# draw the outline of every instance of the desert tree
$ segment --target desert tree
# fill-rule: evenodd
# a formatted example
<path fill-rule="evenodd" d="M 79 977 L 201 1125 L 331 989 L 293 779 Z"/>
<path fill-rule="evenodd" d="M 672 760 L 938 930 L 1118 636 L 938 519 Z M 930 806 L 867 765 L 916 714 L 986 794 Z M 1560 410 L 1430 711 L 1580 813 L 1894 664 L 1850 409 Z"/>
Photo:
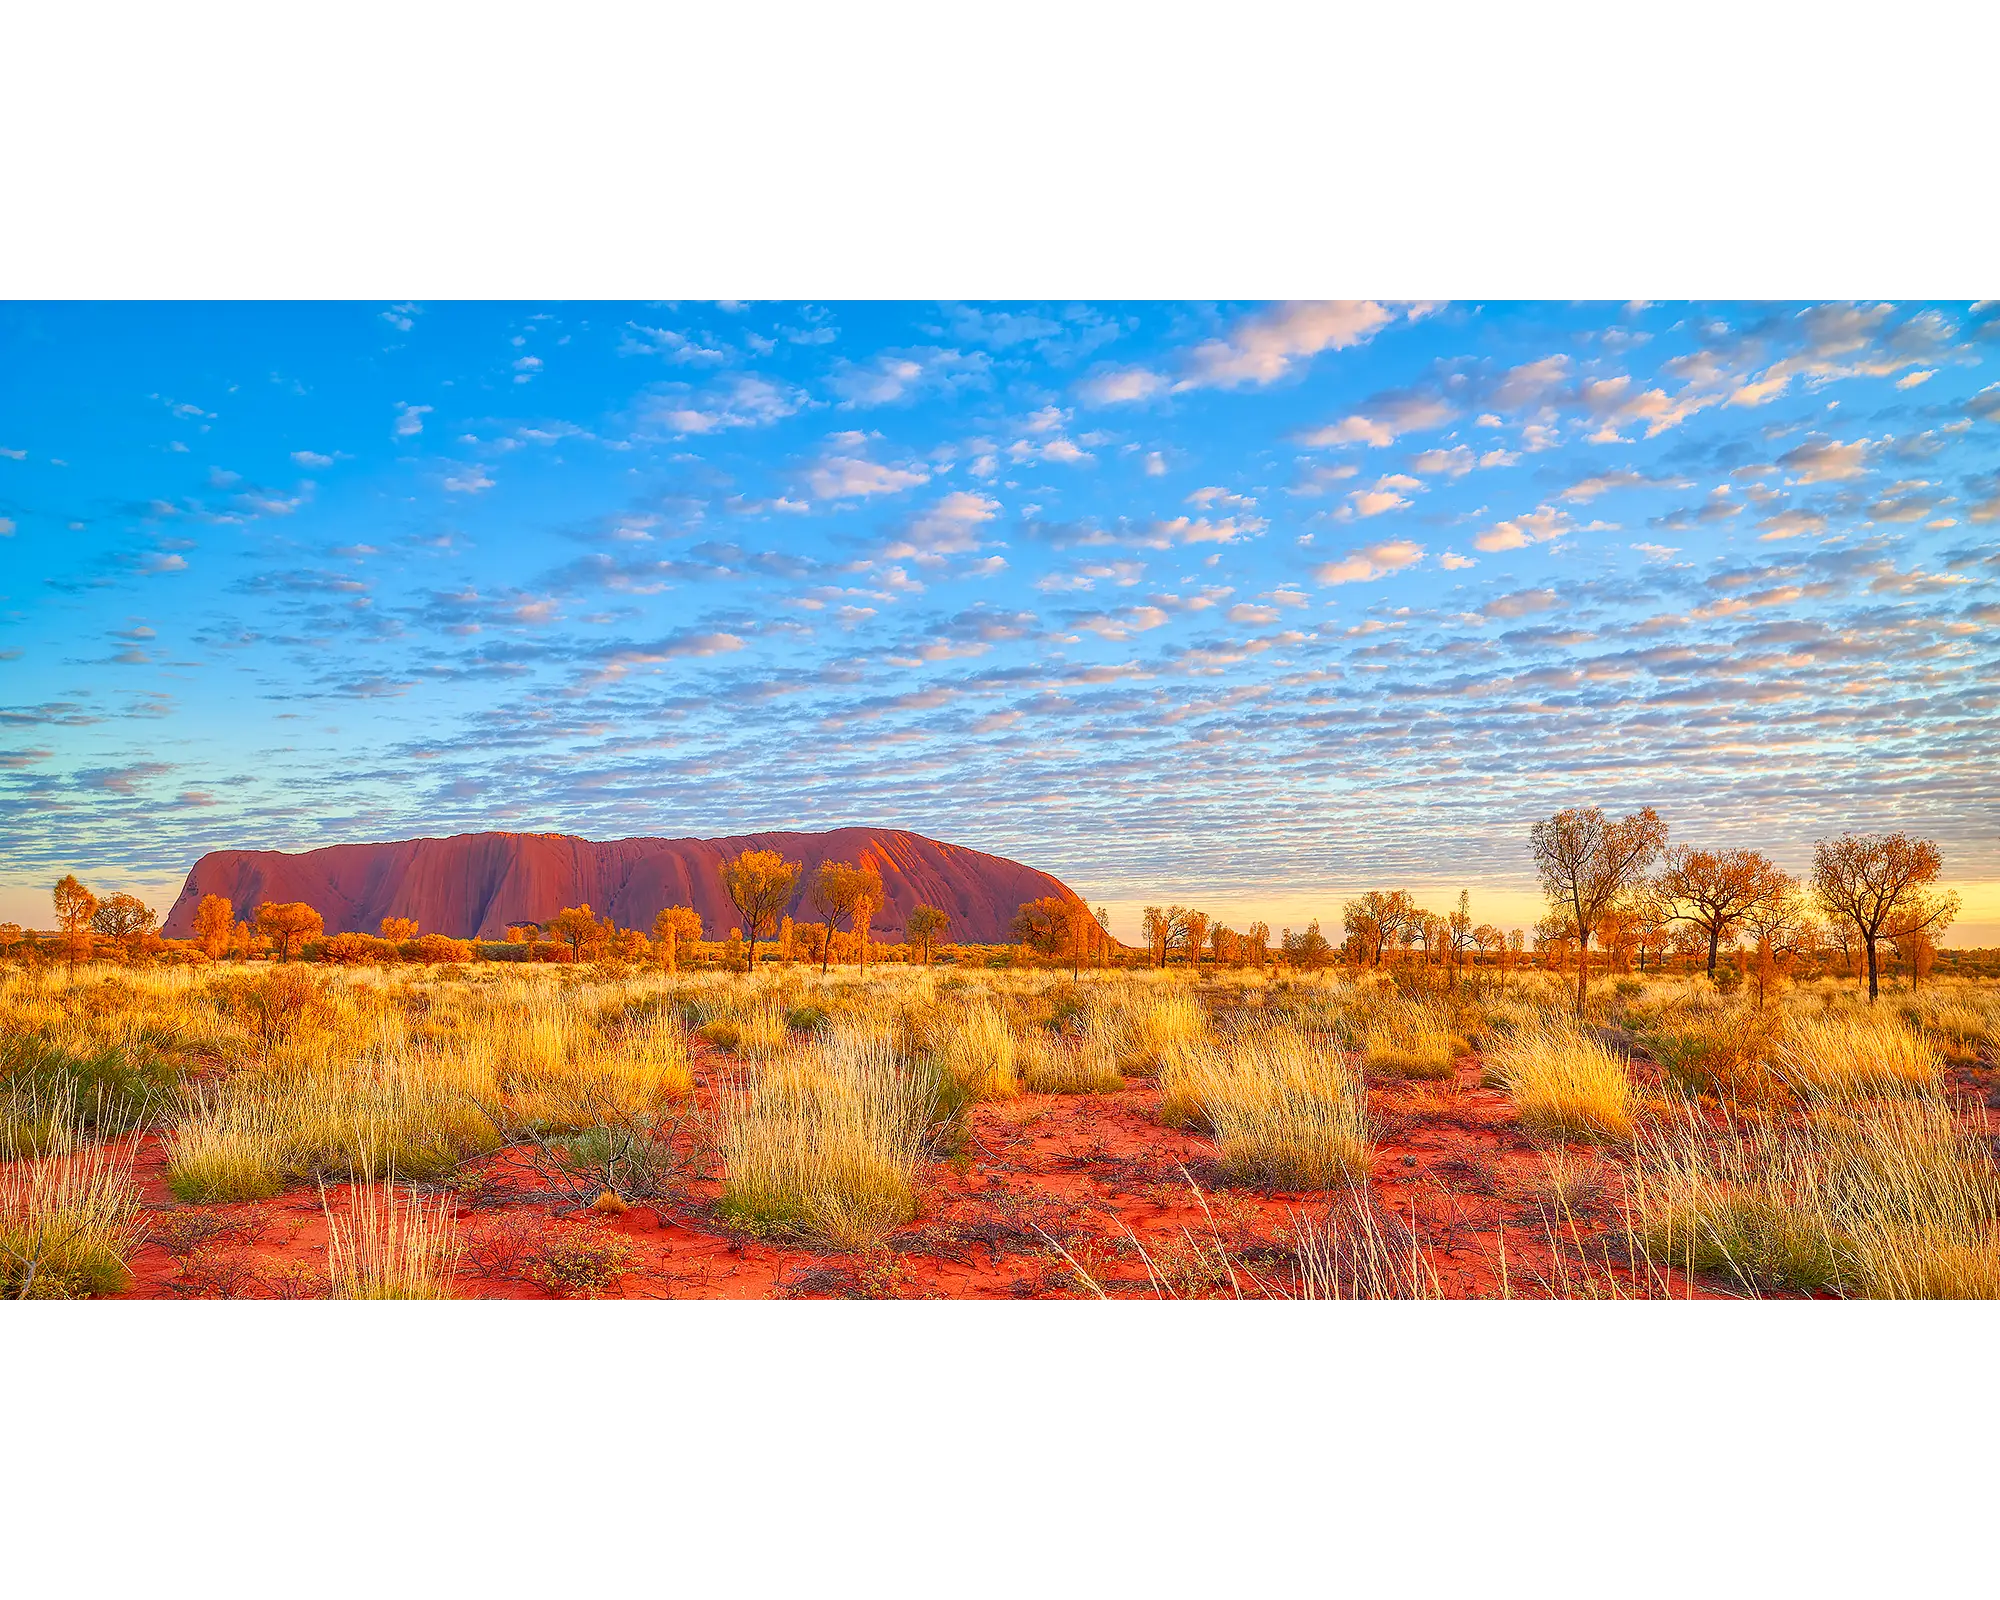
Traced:
<path fill-rule="evenodd" d="M 581 963 L 587 951 L 593 951 L 604 942 L 606 928 L 588 903 L 575 907 L 564 908 L 548 919 L 544 930 L 552 939 L 569 947 L 572 962 Z"/>
<path fill-rule="evenodd" d="M 1289 927 L 1283 930 L 1281 946 L 1288 963 L 1297 970 L 1314 971 L 1324 968 L 1334 960 L 1334 949 L 1322 933 L 1318 919 L 1313 919 L 1305 930 L 1295 934 Z"/>
<path fill-rule="evenodd" d="M 1343 926 L 1348 935 L 1357 940 L 1364 964 L 1379 966 L 1385 954 L 1400 944 L 1420 913 L 1410 895 L 1403 891 L 1378 891 L 1369 892 L 1343 905 Z"/>
<path fill-rule="evenodd" d="M 100 903 L 89 922 L 93 932 L 110 939 L 119 945 L 128 961 L 135 961 L 141 953 L 145 938 L 158 924 L 157 912 L 130 893 L 117 893 Z"/>
<path fill-rule="evenodd" d="M 678 974 L 678 949 L 682 941 L 702 939 L 704 926 L 697 910 L 684 906 L 669 906 L 657 913 L 653 923 L 653 933 L 664 969 L 671 974 Z"/>
<path fill-rule="evenodd" d="M 1188 913 L 1183 906 L 1171 905 L 1166 907 L 1148 906 L 1142 910 L 1142 930 L 1148 942 L 1149 954 L 1154 966 L 1164 968 L 1185 924 Z"/>
<path fill-rule="evenodd" d="M 1010 931 L 1017 941 L 1040 954 L 1051 957 L 1070 957 L 1074 975 L 1078 974 L 1095 925 L 1088 908 L 1080 901 L 1052 895 L 1021 904 L 1011 924 Z"/>
<path fill-rule="evenodd" d="M 227 952 L 234 922 L 233 906 L 227 898 L 214 894 L 203 895 L 193 919 L 193 934 L 205 954 L 212 960 L 220 960 Z"/>
<path fill-rule="evenodd" d="M 869 934 L 873 916 L 885 903 L 885 889 L 879 872 L 865 856 L 855 870 L 855 893 L 850 915 L 850 929 L 855 939 L 860 964 L 864 972 L 868 964 Z"/>
<path fill-rule="evenodd" d="M 72 874 L 66 874 L 52 890 L 53 907 L 67 960 L 72 970 L 82 954 L 87 954 L 90 946 L 90 923 L 99 906 L 98 898 Z"/>
<path fill-rule="evenodd" d="M 1211 920 L 1208 914 L 1192 909 L 1185 913 L 1178 934 L 1179 941 L 1186 952 L 1190 966 L 1198 971 L 1202 952 L 1206 945 L 1208 932 Z"/>
<path fill-rule="evenodd" d="M 1260 971 L 1269 968 L 1269 954 L 1270 930 L 1268 924 L 1260 920 L 1252 922 L 1241 935 L 1241 947 L 1248 962 L 1256 966 Z"/>
<path fill-rule="evenodd" d="M 388 916 L 381 919 L 379 926 L 380 937 L 393 943 L 401 944 L 418 938 L 420 931 L 419 922 L 414 918 Z"/>
<path fill-rule="evenodd" d="M 1446 919 L 1446 939 L 1456 980 L 1459 968 L 1465 964 L 1476 944 L 1475 929 L 1469 910 L 1469 891 L 1462 890 L 1455 908 Z"/>
<path fill-rule="evenodd" d="M 323 918 L 317 910 L 303 902 L 263 902 L 256 907 L 255 918 L 258 933 L 271 940 L 281 962 L 289 962 L 305 943 L 322 935 L 324 927 Z"/>
<path fill-rule="evenodd" d="M 1475 950 L 1495 961 L 1505 948 L 1506 940 L 1504 932 L 1491 923 L 1481 923 L 1471 932 Z"/>
<path fill-rule="evenodd" d="M 1667 826 L 1650 806 L 1615 822 L 1596 807 L 1568 808 L 1532 826 L 1531 850 L 1546 898 L 1565 935 L 1577 945 L 1577 1013 L 1582 1016 L 1587 998 L 1590 938 L 1605 913 L 1634 891 L 1666 846 Z"/>
<path fill-rule="evenodd" d="M 745 973 L 754 972 L 756 944 L 760 936 L 775 930 L 779 916 L 790 906 L 802 869 L 802 863 L 785 861 L 777 851 L 745 850 L 719 867 L 725 889 L 743 920 L 743 927 L 749 939 Z"/>
<path fill-rule="evenodd" d="M 821 862 L 810 881 L 807 898 L 823 924 L 824 934 L 819 942 L 823 975 L 830 961 L 833 942 L 832 935 L 840 918 L 851 915 L 864 889 L 860 869 L 853 864 L 830 860 Z"/>
<path fill-rule="evenodd" d="M 1913 990 L 1919 987 L 1934 965 L 1936 950 L 1930 927 L 1913 923 L 1899 923 L 1886 928 L 1884 936 L 1894 947 L 1897 957 L 1905 963 Z"/>
<path fill-rule="evenodd" d="M 1782 894 L 1787 885 L 1795 883 L 1761 852 L 1746 850 L 1696 850 L 1681 845 L 1667 852 L 1661 871 L 1649 884 L 1650 896 L 1664 920 L 1684 922 L 1704 934 L 1707 945 L 1707 972 L 1713 978 L 1720 949 L 1733 943 L 1735 931 L 1749 913 L 1763 901 Z"/>
<path fill-rule="evenodd" d="M 1108 906 L 1100 905 L 1092 909 L 1092 917 L 1098 929 L 1094 937 L 1100 970 L 1108 965 L 1113 941 L 1110 928 L 1111 914 Z"/>
<path fill-rule="evenodd" d="M 1813 897 L 1830 920 L 1851 928 L 1865 952 L 1870 1004 L 1879 995 L 1879 941 L 1896 928 L 1935 935 L 1954 919 L 1961 903 L 1958 894 L 1935 891 L 1943 860 L 1935 842 L 1898 833 L 1885 835 L 1849 834 L 1819 841 L 1815 847 L 1811 877 Z"/>
<path fill-rule="evenodd" d="M 921 947 L 923 965 L 930 965 L 933 941 L 943 933 L 949 925 L 949 917 L 941 908 L 925 903 L 914 907 L 906 920 L 905 939 L 915 939 Z"/>
<path fill-rule="evenodd" d="M 1210 928 L 1209 937 L 1211 959 L 1216 968 L 1237 965 L 1239 958 L 1239 938 L 1235 931 L 1219 920 Z"/>

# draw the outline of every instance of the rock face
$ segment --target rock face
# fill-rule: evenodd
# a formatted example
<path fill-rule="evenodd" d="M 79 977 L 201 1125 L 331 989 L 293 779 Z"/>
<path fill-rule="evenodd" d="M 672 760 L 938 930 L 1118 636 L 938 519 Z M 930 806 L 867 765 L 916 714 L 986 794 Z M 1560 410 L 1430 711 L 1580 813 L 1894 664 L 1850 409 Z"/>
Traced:
<path fill-rule="evenodd" d="M 1004 943 L 1019 905 L 1047 895 L 1078 898 L 1054 877 L 1016 862 L 899 830 L 848 828 L 820 833 L 763 833 L 710 840 L 637 838 L 598 843 L 567 835 L 494 833 L 327 847 L 300 853 L 235 850 L 211 852 L 196 862 L 162 929 L 168 937 L 188 937 L 202 896 L 216 893 L 230 900 L 237 919 L 250 920 L 258 903 L 303 901 L 321 913 L 327 932 L 375 932 L 384 916 L 413 917 L 424 932 L 498 940 L 510 923 L 544 922 L 565 907 L 587 904 L 622 927 L 650 930 L 655 914 L 668 905 L 691 905 L 701 914 L 707 937 L 721 938 L 742 921 L 723 889 L 719 865 L 743 849 L 771 849 L 805 866 L 790 914 L 800 921 L 816 919 L 804 895 L 814 867 L 824 860 L 869 861 L 883 877 L 886 902 L 870 925 L 877 938 L 898 938 L 911 909 L 922 902 L 940 907 L 951 919 L 945 940 Z"/>

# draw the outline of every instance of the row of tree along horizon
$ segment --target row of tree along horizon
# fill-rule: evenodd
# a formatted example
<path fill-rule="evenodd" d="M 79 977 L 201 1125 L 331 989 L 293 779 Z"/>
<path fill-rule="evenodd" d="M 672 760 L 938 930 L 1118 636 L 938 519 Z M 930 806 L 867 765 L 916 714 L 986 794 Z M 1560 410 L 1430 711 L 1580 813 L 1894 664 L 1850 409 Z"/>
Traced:
<path fill-rule="evenodd" d="M 1302 970 L 1423 966 L 1454 977 L 1464 970 L 1531 968 L 1575 974 L 1580 1009 L 1592 972 L 1703 971 L 1726 986 L 1748 978 L 1761 998 L 1777 978 L 1843 970 L 1878 994 L 1885 945 L 1916 982 L 1932 969 L 1938 936 L 1958 912 L 1958 895 L 1937 890 L 1943 860 L 1935 843 L 1901 834 L 1846 834 L 1817 843 L 1808 883 L 1785 873 L 1761 851 L 1668 847 L 1666 826 L 1650 807 L 1614 822 L 1597 808 L 1571 808 L 1533 826 L 1529 844 L 1550 911 L 1532 930 L 1474 921 L 1467 891 L 1448 914 L 1422 909 L 1406 891 L 1370 891 L 1343 904 L 1341 943 L 1328 939 L 1317 920 L 1274 941 L 1262 921 L 1238 931 L 1196 909 L 1174 905 L 1144 908 L 1140 949 L 1112 937 L 1106 908 L 1055 895 L 1024 903 L 1013 920 L 1014 946 L 948 945 L 949 913 L 921 904 L 906 916 L 901 945 L 875 940 L 870 927 L 886 901 L 880 872 L 870 863 L 824 862 L 810 877 L 775 851 L 747 850 L 720 865 L 723 885 L 742 920 L 721 940 L 709 940 L 698 912 L 685 906 L 663 908 L 649 932 L 620 928 L 586 904 L 509 927 L 505 941 L 462 940 L 420 930 L 414 920 L 383 918 L 379 934 L 325 933 L 322 915 L 305 903 L 262 903 L 244 920 L 224 896 L 206 895 L 198 907 L 191 941 L 162 940 L 155 911 L 128 893 L 100 899 L 70 874 L 53 889 L 54 938 L 0 924 L 0 958 L 87 960 L 108 951 L 128 961 L 305 960 L 336 964 L 513 960 L 754 967 L 761 942 L 765 961 L 816 963 L 961 959 L 976 951 L 991 965 L 1286 967 Z"/>

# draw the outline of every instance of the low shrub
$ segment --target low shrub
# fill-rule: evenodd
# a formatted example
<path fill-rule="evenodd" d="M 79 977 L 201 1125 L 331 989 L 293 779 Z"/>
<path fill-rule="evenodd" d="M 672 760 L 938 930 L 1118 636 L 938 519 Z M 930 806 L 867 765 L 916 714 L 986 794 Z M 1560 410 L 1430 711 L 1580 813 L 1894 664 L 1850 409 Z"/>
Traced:
<path fill-rule="evenodd" d="M 1633 1126 L 1631 1086 L 1625 1061 L 1569 1019 L 1547 1013 L 1524 1022 L 1489 1045 L 1486 1070 L 1510 1094 L 1523 1127 L 1534 1133 L 1557 1138 L 1622 1140 L 1631 1136 Z"/>

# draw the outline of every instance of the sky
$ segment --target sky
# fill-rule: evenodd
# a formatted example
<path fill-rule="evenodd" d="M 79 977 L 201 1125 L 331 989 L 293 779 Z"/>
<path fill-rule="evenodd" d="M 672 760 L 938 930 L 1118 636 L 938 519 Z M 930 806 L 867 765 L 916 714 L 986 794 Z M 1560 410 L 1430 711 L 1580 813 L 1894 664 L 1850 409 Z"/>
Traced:
<path fill-rule="evenodd" d="M 1476 917 L 1525 926 L 1539 913 L 1526 839 L 1531 822 L 1567 805 L 1657 806 L 1677 843 L 1764 848 L 1795 873 L 1823 834 L 1904 827 L 1938 839 L 1967 908 L 1949 943 L 2000 943 L 1995 623 L 2000 614 L 2000 304 L 1375 303 L 1262 304 L 15 303 L 0 305 L 0 917 L 46 925 L 49 884 L 65 871 L 166 904 L 199 854 L 501 829 L 616 837 L 866 825 L 908 828 L 1052 870 L 1136 935 L 1138 907 L 1162 900 L 1297 927 L 1367 887 L 1410 887 L 1437 910 L 1469 888 Z"/>

